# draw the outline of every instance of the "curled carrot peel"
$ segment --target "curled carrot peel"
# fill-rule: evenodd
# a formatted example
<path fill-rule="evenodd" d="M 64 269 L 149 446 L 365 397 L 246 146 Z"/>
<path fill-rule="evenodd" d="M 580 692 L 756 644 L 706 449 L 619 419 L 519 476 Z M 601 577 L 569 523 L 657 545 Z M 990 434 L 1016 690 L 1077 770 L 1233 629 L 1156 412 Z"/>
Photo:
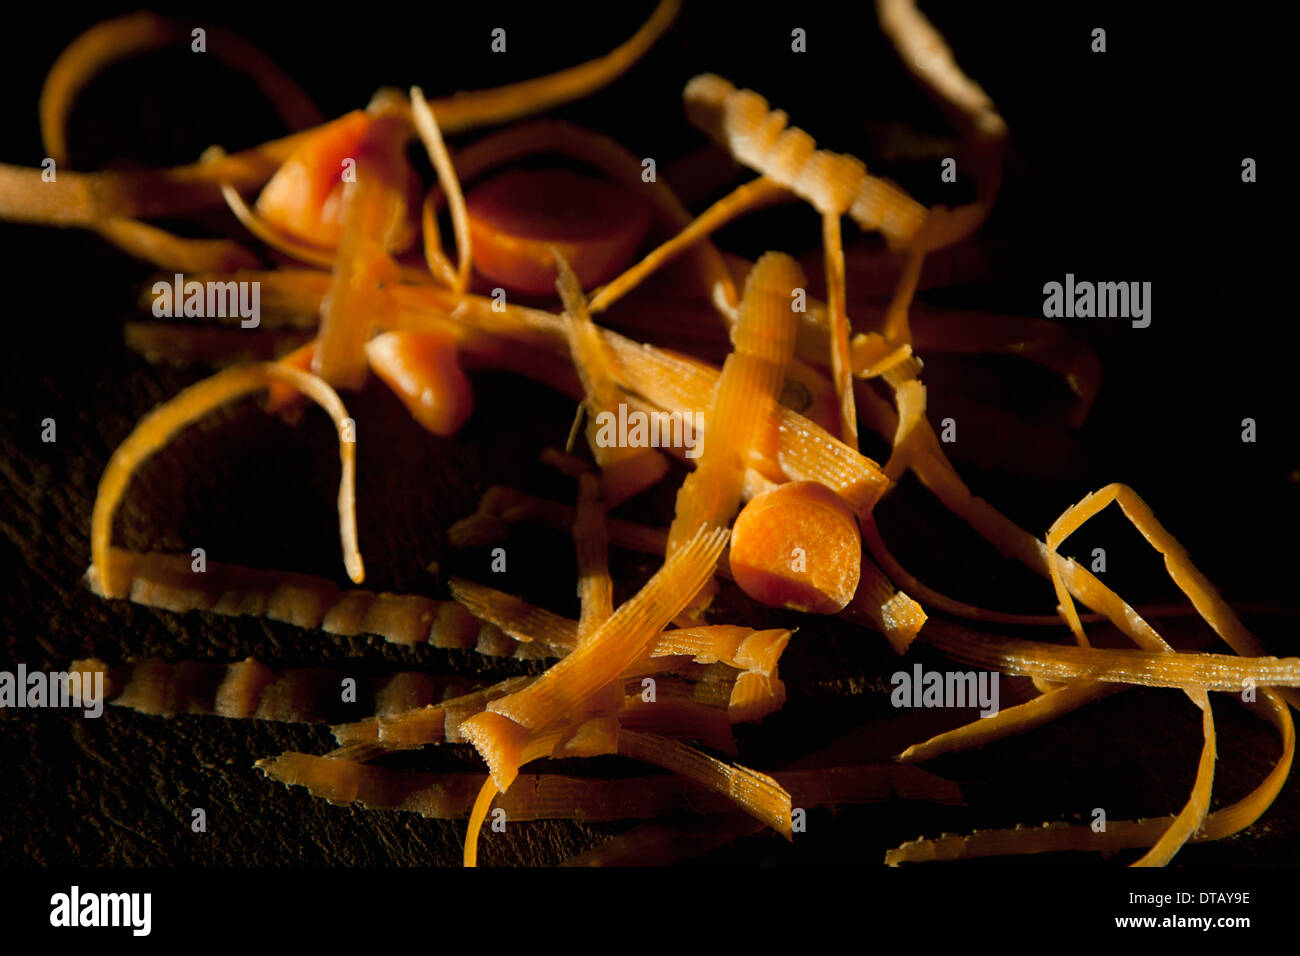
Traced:
<path fill-rule="evenodd" d="M 61 165 L 67 161 L 67 119 L 77 96 L 99 72 L 115 62 L 155 50 L 175 46 L 188 49 L 192 41 L 190 24 L 153 13 L 139 12 L 100 22 L 79 36 L 64 49 L 47 75 L 41 94 L 39 108 L 42 138 L 48 154 Z M 322 116 L 305 92 L 277 66 L 274 60 L 230 31 L 205 25 L 214 54 L 233 68 L 248 73 L 291 130 L 321 124 Z"/>
<path fill-rule="evenodd" d="M 458 260 L 453 287 L 458 293 L 467 290 L 472 266 L 472 248 L 469 218 L 460 184 L 434 114 L 419 87 L 413 87 L 410 92 L 410 102 L 415 128 L 424 144 L 438 176 L 438 181 L 449 201 L 458 254 Z M 427 216 L 425 222 L 426 237 L 431 231 L 436 235 L 436 223 L 431 224 Z"/>
<path fill-rule="evenodd" d="M 173 434 L 221 405 L 277 382 L 291 385 L 310 397 L 329 413 L 339 431 L 342 472 L 338 502 L 341 539 L 348 576 L 356 583 L 364 581 L 364 567 L 357 545 L 355 506 L 355 443 L 348 429 L 350 420 L 340 398 L 328 385 L 308 373 L 274 363 L 262 363 L 228 369 L 187 388 L 146 416 L 114 453 L 100 482 L 92 517 L 92 566 L 89 577 L 94 589 L 105 597 L 124 597 L 122 586 L 111 577 L 109 555 L 114 512 L 139 464 L 164 446 Z"/>
<path fill-rule="evenodd" d="M 607 507 L 612 507 L 641 492 L 664 476 L 668 468 L 668 460 L 654 448 L 629 446 L 603 439 L 602 435 L 611 430 L 600 422 L 601 417 L 617 419 L 623 400 L 615 380 L 611 356 L 590 316 L 579 281 L 560 249 L 551 246 L 550 258 L 557 273 L 556 287 L 569 319 L 568 332 L 570 352 L 583 386 L 587 416 L 587 437 L 593 456 L 602 471 L 600 482 L 602 499 Z"/>

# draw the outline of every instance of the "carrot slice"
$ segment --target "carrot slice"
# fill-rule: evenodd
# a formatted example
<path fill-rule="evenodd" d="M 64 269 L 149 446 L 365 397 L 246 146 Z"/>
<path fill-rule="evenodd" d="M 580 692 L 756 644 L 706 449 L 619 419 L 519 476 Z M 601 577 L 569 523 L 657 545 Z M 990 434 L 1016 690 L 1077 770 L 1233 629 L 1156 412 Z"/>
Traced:
<path fill-rule="evenodd" d="M 786 483 L 750 501 L 735 520 L 729 562 L 734 581 L 752 598 L 768 605 L 825 614 L 837 613 L 847 606 L 858 587 L 861 565 L 861 539 L 855 516 L 839 497 L 819 483 L 803 481 Z"/>
<path fill-rule="evenodd" d="M 599 170 L 615 182 L 644 197 L 653 209 L 660 234 L 674 236 L 691 222 L 691 215 L 661 179 L 645 183 L 642 160 L 612 139 L 599 133 L 561 121 L 541 120 L 507 128 L 477 141 L 458 153 L 456 164 L 462 178 L 468 180 L 524 158 L 543 153 L 557 153 Z M 706 294 L 712 295 L 717 287 L 726 302 L 734 305 L 738 298 L 730 272 L 717 249 L 705 238 L 693 246 L 691 254 L 699 281 Z M 436 209 L 442 192 L 434 186 L 426 204 L 426 243 L 431 243 L 437 252 L 434 258 L 445 260 L 438 248 Z"/>
<path fill-rule="evenodd" d="M 473 405 L 473 390 L 459 364 L 454 341 L 450 335 L 431 331 L 398 331 L 384 333 L 365 343 L 365 354 L 372 370 L 391 388 L 421 425 L 434 434 L 447 437 L 456 433 L 470 417 Z"/>
<path fill-rule="evenodd" d="M 548 247 L 557 245 L 585 288 L 610 279 L 629 262 L 649 229 L 651 214 L 645 201 L 622 186 L 564 169 L 512 169 L 472 188 L 466 197 L 471 235 L 479 271 L 490 280 L 530 294 L 546 294 L 554 288 L 556 272 Z"/>

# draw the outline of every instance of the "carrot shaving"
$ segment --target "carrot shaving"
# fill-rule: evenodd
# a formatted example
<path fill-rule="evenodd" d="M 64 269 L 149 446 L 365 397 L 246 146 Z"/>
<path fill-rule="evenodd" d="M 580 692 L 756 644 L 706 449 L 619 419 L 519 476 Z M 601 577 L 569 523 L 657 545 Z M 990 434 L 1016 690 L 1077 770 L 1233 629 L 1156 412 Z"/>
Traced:
<path fill-rule="evenodd" d="M 919 600 L 944 613 L 992 623 L 1038 626 L 1058 626 L 1062 623 L 1059 615 L 1032 615 L 1001 612 L 970 605 L 942 594 L 929 587 L 901 566 L 885 544 L 874 520 L 860 522 L 863 539 L 871 556 L 889 578 L 903 587 Z M 1104 620 L 1103 615 L 1093 614 L 1085 616 L 1088 621 Z"/>
<path fill-rule="evenodd" d="M 1042 694 L 1024 703 L 1001 709 L 994 715 L 981 718 L 908 747 L 896 757 L 901 762 L 920 762 L 943 754 L 981 747 L 1010 736 L 1040 727 L 1093 701 L 1125 689 L 1131 685 L 1081 681 Z"/>
<path fill-rule="evenodd" d="M 876 7 L 881 29 L 894 45 L 904 65 L 954 121 L 968 143 L 976 170 L 978 200 L 968 223 L 953 228 L 938 244 L 951 244 L 971 234 L 987 214 L 1000 186 L 1002 150 L 1007 133 L 1006 123 L 985 91 L 961 71 L 944 39 L 917 8 L 914 0 L 877 0 Z M 964 213 L 973 207 L 963 207 L 953 212 Z"/>
<path fill-rule="evenodd" d="M 1105 833 L 1096 833 L 1088 826 L 1048 825 L 1038 828 L 981 831 L 967 836 L 948 836 L 937 839 L 913 841 L 888 852 L 885 861 L 892 866 L 907 862 L 964 859 L 1003 855 L 1074 851 L 1105 852 L 1150 845 L 1171 826 L 1171 817 L 1138 821 L 1108 821 Z M 1293 762 L 1295 743 L 1294 724 L 1286 702 L 1274 691 L 1262 688 L 1263 701 L 1254 708 L 1265 710 L 1262 716 L 1271 721 L 1279 731 L 1283 749 L 1273 769 L 1255 790 L 1236 803 L 1208 815 L 1199 831 L 1189 838 L 1192 843 L 1222 839 L 1252 825 L 1271 805 L 1287 779 Z"/>
<path fill-rule="evenodd" d="M 738 508 L 746 458 L 760 431 L 764 404 L 775 404 L 794 345 L 794 314 L 791 308 L 791 291 L 804 285 L 800 268 L 786 255 L 769 253 L 760 259 L 746 283 L 739 319 L 733 330 L 734 349 L 717 381 L 708 414 L 709 429 L 697 468 L 687 478 L 678 493 L 675 516 L 669 531 L 667 554 L 671 556 L 682 543 L 703 528 L 712 529 L 729 521 Z"/>
<path fill-rule="evenodd" d="M 444 132 L 455 132 L 478 126 L 492 125 L 543 111 L 558 105 L 586 96 L 611 82 L 641 58 L 670 25 L 680 8 L 680 0 L 661 0 L 649 18 L 627 41 L 604 56 L 543 77 L 491 89 L 461 93 L 431 104 L 438 115 Z"/>
<path fill-rule="evenodd" d="M 670 558 L 636 595 L 624 604 L 588 639 L 526 689 L 490 705 L 490 711 L 469 720 L 461 729 L 488 763 L 499 789 L 506 790 L 517 774 L 523 741 L 529 730 L 539 731 L 579 710 L 581 703 L 604 687 L 645 651 L 661 628 L 687 606 L 712 573 L 727 539 L 725 528 L 700 533 Z"/>
<path fill-rule="evenodd" d="M 884 573 L 871 561 L 864 556 L 861 562 L 860 579 L 858 589 L 844 615 L 850 619 L 861 621 L 885 636 L 896 653 L 904 654 L 928 618 L 919 604 L 903 591 L 897 591 Z"/>
<path fill-rule="evenodd" d="M 956 626 L 934 620 L 921 634 L 923 639 L 959 660 L 1016 675 L 1036 676 L 1055 681 L 1082 679 L 1171 688 L 1198 688 L 1235 693 L 1252 684 L 1260 686 L 1300 687 L 1300 658 L 1253 657 L 1245 658 L 1232 655 L 1149 651 L 1130 649 L 1109 649 L 1064 645 L 967 633 Z"/>
<path fill-rule="evenodd" d="M 333 265 L 336 251 L 312 245 L 280 231 L 248 204 L 234 187 L 226 183 L 221 183 L 221 193 L 228 207 L 243 226 L 255 237 L 269 247 L 301 262 L 328 268 Z"/>
<path fill-rule="evenodd" d="M 831 331 L 831 366 L 840 408 L 840 423 L 841 437 L 845 444 L 854 449 L 858 447 L 857 415 L 854 394 L 849 342 L 851 330 L 845 303 L 845 266 L 839 212 L 824 212 L 823 217 L 823 241 L 828 302 L 827 313 Z"/>
<path fill-rule="evenodd" d="M 901 384 L 895 392 L 898 406 L 898 423 L 893 442 L 893 452 L 884 467 L 885 476 L 896 483 L 907 468 L 912 452 L 911 447 L 917 439 L 920 424 L 925 420 L 926 394 L 925 386 L 918 380 L 912 379 Z"/>
<path fill-rule="evenodd" d="M 790 794 L 772 777 L 742 766 L 725 763 L 678 742 L 653 735 L 624 730 L 619 734 L 618 751 L 620 755 L 660 766 L 686 777 L 710 790 L 726 795 L 755 819 L 792 840 Z"/>
<path fill-rule="evenodd" d="M 697 244 L 718 229 L 742 215 L 791 196 L 787 189 L 763 176 L 741 186 L 711 206 L 697 218 L 686 223 L 668 240 L 645 256 L 642 260 L 593 294 L 589 306 L 592 313 L 603 311 L 634 289 L 649 275 L 688 249 L 698 248 Z M 739 303 L 729 276 L 725 283 L 720 282 L 722 302 L 733 308 Z"/>
<path fill-rule="evenodd" d="M 529 603 L 518 597 L 459 578 L 453 578 L 448 582 L 452 597 L 477 618 L 490 622 L 516 640 L 548 645 L 556 649 L 556 656 L 562 656 L 578 644 L 580 627 L 570 620 Z"/>
<path fill-rule="evenodd" d="M 94 228 L 102 237 L 127 254 L 161 268 L 183 273 L 210 271 L 223 271 L 253 267 L 259 264 L 257 256 L 246 248 L 230 240 L 183 238 L 154 226 L 127 217 L 114 217 L 98 223 Z"/>
<path fill-rule="evenodd" d="M 866 379 L 881 376 L 912 357 L 912 347 L 906 344 L 891 347 L 880 333 L 861 333 L 853 337 L 850 343 L 850 355 L 851 367 L 855 376 Z"/>
<path fill-rule="evenodd" d="M 613 507 L 655 483 L 667 472 L 668 462 L 656 449 L 630 447 L 616 444 L 611 446 L 599 439 L 598 416 L 607 413 L 617 416 L 621 395 L 615 383 L 610 356 L 590 315 L 578 280 L 559 249 L 553 247 L 552 252 L 557 271 L 556 286 L 569 319 L 568 327 L 570 351 L 585 393 L 588 442 L 595 460 L 602 470 L 601 483 L 602 497 L 608 507 Z"/>
<path fill-rule="evenodd" d="M 100 71 L 114 63 L 147 52 L 177 45 L 188 47 L 192 37 L 189 24 L 153 13 L 139 12 L 100 22 L 73 40 L 60 54 L 46 77 L 39 103 L 41 134 L 47 153 L 60 165 L 67 163 L 67 120 L 77 96 Z M 321 114 L 304 91 L 280 69 L 274 60 L 238 36 L 219 27 L 204 26 L 211 35 L 212 53 L 231 67 L 249 75 L 289 127 L 299 129 L 322 123 Z"/>
<path fill-rule="evenodd" d="M 412 87 L 410 93 L 411 110 L 415 128 L 424 144 L 438 176 L 438 181 L 447 196 L 457 245 L 458 262 L 453 290 L 463 292 L 467 289 L 472 265 L 472 250 L 468 212 L 457 175 L 445 145 L 434 114 L 419 87 Z M 430 220 L 427 216 L 425 220 L 426 236 L 429 230 Z"/>
<path fill-rule="evenodd" d="M 583 641 L 604 624 L 613 613 L 613 587 L 608 568 L 608 540 L 604 523 L 604 511 L 599 500 L 599 485 L 592 475 L 581 475 L 579 479 L 579 496 L 573 532 L 578 568 L 578 592 L 581 604 L 581 613 L 578 629 L 578 642 Z"/>
<path fill-rule="evenodd" d="M 728 713 L 733 723 L 757 721 L 779 709 L 784 703 L 786 695 L 784 685 L 774 670 L 766 675 L 755 672 L 747 672 L 739 675 L 733 688 L 728 704 Z"/>
<path fill-rule="evenodd" d="M 882 328 L 882 335 L 886 342 L 893 346 L 911 345 L 912 339 L 908 318 L 908 313 L 916 290 L 925 256 L 925 252 L 921 249 L 913 247 L 909 252 L 894 295 L 886 310 Z"/>
<path fill-rule="evenodd" d="M 342 472 L 338 502 L 341 542 L 348 575 L 355 584 L 364 581 L 364 566 L 357 545 L 355 506 L 355 444 L 346 434 L 347 409 L 332 388 L 312 375 L 274 363 L 261 363 L 228 369 L 191 386 L 145 416 L 114 453 L 100 481 L 92 517 L 92 566 L 89 577 L 97 593 L 109 597 L 124 597 L 123 584 L 112 577 L 109 560 L 113 515 L 138 465 L 165 445 L 172 435 L 219 406 L 279 381 L 295 386 L 329 413 L 339 431 Z"/>
<path fill-rule="evenodd" d="M 879 229 L 892 244 L 907 244 L 925 221 L 926 209 L 897 187 L 867 173 L 864 165 L 854 157 L 816 149 L 813 138 L 796 127 L 785 128 L 789 119 L 783 111 L 769 111 L 767 100 L 750 90 L 738 90 L 722 77 L 707 73 L 690 80 L 684 93 L 688 118 L 723 145 L 740 161 L 803 197 L 822 213 L 849 214 L 863 229 Z"/>

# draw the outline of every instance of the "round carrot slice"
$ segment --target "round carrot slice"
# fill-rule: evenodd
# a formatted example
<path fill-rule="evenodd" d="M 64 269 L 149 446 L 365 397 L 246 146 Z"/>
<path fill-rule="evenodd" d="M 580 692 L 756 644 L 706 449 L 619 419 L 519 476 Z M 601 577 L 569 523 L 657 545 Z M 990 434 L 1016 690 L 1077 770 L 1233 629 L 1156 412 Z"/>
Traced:
<path fill-rule="evenodd" d="M 860 532 L 854 514 L 834 492 L 817 482 L 801 481 L 784 484 L 751 500 L 740 512 L 733 527 L 729 562 L 734 580 L 751 597 L 766 605 L 827 614 L 839 612 L 850 602 L 858 586 L 861 564 Z"/>
<path fill-rule="evenodd" d="M 455 434 L 468 418 L 472 410 L 473 398 L 471 385 L 459 365 L 454 341 L 450 334 L 440 332 L 404 330 L 384 333 L 366 343 L 366 354 L 371 368 L 400 398 L 417 421 L 430 432 L 444 437 Z"/>
<path fill-rule="evenodd" d="M 632 260 L 652 221 L 649 205 L 631 190 L 609 181 L 563 169 L 513 169 L 473 187 L 466 196 L 475 267 L 484 277 L 520 292 L 540 295 L 554 293 L 556 273 L 548 246 L 554 245 L 562 252 L 585 289 L 614 278 Z"/>

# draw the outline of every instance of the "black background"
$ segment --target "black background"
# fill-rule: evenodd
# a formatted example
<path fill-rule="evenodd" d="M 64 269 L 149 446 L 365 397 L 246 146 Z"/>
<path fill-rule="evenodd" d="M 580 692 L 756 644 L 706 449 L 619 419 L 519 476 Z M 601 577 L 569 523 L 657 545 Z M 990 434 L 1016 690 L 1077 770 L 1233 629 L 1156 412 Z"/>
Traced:
<path fill-rule="evenodd" d="M 1278 142 L 1286 126 L 1284 29 L 1266 8 L 1240 4 L 1212 16 L 1179 6 L 954 3 L 922 5 L 1008 121 L 1013 139 L 998 207 L 979 239 L 993 265 L 981 281 L 922 296 L 928 304 L 1041 315 L 1043 282 L 1064 277 L 1153 282 L 1152 327 L 1096 320 L 1070 324 L 1101 353 L 1106 379 L 1090 422 L 1075 435 L 1062 424 L 1060 383 L 1010 360 L 926 356 L 932 416 L 977 422 L 951 452 L 975 492 L 1039 535 L 1067 505 L 1111 480 L 1132 484 L 1230 601 L 1294 605 L 1299 464 L 1291 349 L 1290 170 Z M 504 676 L 518 665 L 303 633 L 273 622 L 172 615 L 96 599 L 81 586 L 95 485 L 109 455 L 143 413 L 207 371 L 150 366 L 123 346 L 121 327 L 148 272 L 88 234 L 3 225 L 7 340 L 1 374 L 5 660 L 54 669 L 90 652 L 116 662 L 130 655 L 353 667 L 359 674 L 403 666 Z M 0 864 L 456 864 L 464 826 L 331 806 L 263 779 L 251 762 L 287 749 L 325 752 L 327 730 L 192 716 L 167 721 L 113 710 L 97 722 L 23 711 L 0 716 Z M 928 202 L 953 201 L 932 171 L 950 133 L 878 35 L 869 5 L 690 5 L 667 36 L 631 73 L 598 95 L 558 112 L 667 165 L 704 142 L 682 117 L 680 89 L 705 69 L 760 91 L 827 147 L 854 153 Z M 1087 816 L 1099 804 L 1115 819 L 1171 813 L 1186 799 L 1200 745 L 1199 718 L 1176 692 L 1130 691 L 1024 737 L 927 765 L 963 784 L 967 810 L 898 804 L 815 814 L 797 845 L 759 836 L 700 858 L 702 864 L 878 865 L 885 848 L 919 835 Z M 332 116 L 363 105 L 378 86 L 420 84 L 430 96 L 519 80 L 599 55 L 633 32 L 650 5 L 549 6 L 186 8 L 185 15 L 232 28 L 268 51 Z M 115 540 L 143 550 L 207 548 L 209 559 L 341 576 L 331 508 L 338 463 L 329 425 L 317 415 L 291 431 L 247 402 L 211 417 L 137 474 Z M 563 442 L 572 408 L 567 400 L 499 374 L 476 376 L 476 417 L 454 442 L 424 436 L 380 387 L 346 399 L 359 423 L 361 540 L 374 588 L 443 595 L 428 563 L 487 580 L 485 555 L 448 551 L 442 533 L 492 483 L 513 483 L 566 499 L 573 489 L 534 465 L 538 448 Z M 187 163 L 214 141 L 235 150 L 282 132 L 248 82 L 183 51 L 116 66 L 84 94 L 72 116 L 72 167 Z M 884 690 L 897 661 L 876 636 L 834 624 L 803 627 L 781 667 L 791 695 L 783 712 L 738 733 L 744 761 L 770 769 L 857 729 L 847 750 L 863 762 L 887 758 L 896 729 Z M 955 596 L 1006 609 L 1051 610 L 1047 584 L 1004 562 L 909 480 L 880 510 L 880 527 L 909 569 Z M 12 9 L 0 49 L 5 98 L 0 160 L 34 167 L 42 160 L 35 106 L 44 72 L 75 34 L 118 9 Z M 1134 604 L 1174 595 L 1157 556 L 1113 513 L 1080 532 L 1069 553 L 1107 546 L 1109 582 Z M 1300 793 L 1293 781 L 1259 825 L 1231 840 L 1183 849 L 1181 865 L 1293 863 Z M 512 541 L 507 589 L 571 614 L 573 564 L 565 539 L 521 530 Z M 1215 801 L 1240 798 L 1266 773 L 1278 749 L 1270 729 L 1231 706 L 1216 706 L 1221 742 Z M 485 863 L 553 864 L 627 827 L 547 823 L 523 825 L 483 845 Z M 816 216 L 792 206 L 728 228 L 718 242 L 739 252 L 816 250 Z M 1008 450 L 972 408 L 972 398 L 1049 437 Z M 1275 654 L 1297 654 L 1294 613 L 1247 619 Z M 429 767 L 478 767 L 474 754 L 451 748 L 424 757 Z M 620 555 L 615 571 L 631 582 L 651 565 Z M 1203 645 L 1204 628 L 1173 625 L 1170 639 Z M 209 833 L 189 832 L 189 808 L 207 808 Z M 1098 865 L 1095 855 L 1005 862 Z M 489 53 L 494 26 L 508 29 L 508 54 Z M 790 29 L 808 30 L 808 53 L 790 53 Z M 58 420 L 58 444 L 40 443 L 40 420 Z M 1092 27 L 1108 29 L 1108 52 L 1089 52 Z M 1242 157 L 1258 160 L 1259 183 L 1241 183 Z M 733 600 L 734 621 L 773 619 Z M 1240 442 L 1242 418 L 1257 419 L 1258 442 Z M 666 522 L 671 488 L 650 506 Z M 628 773 L 623 763 L 606 759 L 596 772 Z"/>

